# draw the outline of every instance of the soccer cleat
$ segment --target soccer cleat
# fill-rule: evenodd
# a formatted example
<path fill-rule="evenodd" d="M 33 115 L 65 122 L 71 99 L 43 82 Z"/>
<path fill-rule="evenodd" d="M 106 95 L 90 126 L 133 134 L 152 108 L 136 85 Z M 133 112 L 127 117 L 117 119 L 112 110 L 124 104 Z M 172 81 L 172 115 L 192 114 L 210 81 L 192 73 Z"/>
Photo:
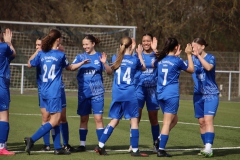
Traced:
<path fill-rule="evenodd" d="M 77 150 L 70 145 L 68 144 L 66 145 L 65 145 L 62 147 L 66 150 L 70 151 L 71 152 L 75 152 Z"/>
<path fill-rule="evenodd" d="M 13 152 L 8 151 L 7 149 L 3 148 L 4 149 L 0 149 L 0 156 L 11 156 L 16 154 Z"/>
<path fill-rule="evenodd" d="M 149 155 L 144 153 L 142 153 L 138 150 L 135 152 L 131 152 L 131 156 L 136 157 L 149 157 Z"/>
<path fill-rule="evenodd" d="M 167 151 L 164 150 L 161 150 L 159 149 L 157 153 L 157 157 L 173 157 L 169 154 L 165 152 Z"/>
<path fill-rule="evenodd" d="M 157 153 L 159 146 L 159 142 L 160 144 L 159 137 L 158 139 L 154 141 L 153 148 L 153 153 Z"/>
<path fill-rule="evenodd" d="M 98 146 L 96 146 L 94 150 L 95 150 L 96 153 L 99 153 L 99 155 L 107 155 L 107 152 L 105 151 L 105 147 L 101 148 Z"/>
<path fill-rule="evenodd" d="M 196 155 L 201 156 L 203 155 L 203 150 L 199 150 L 201 151 Z"/>
<path fill-rule="evenodd" d="M 54 154 L 57 155 L 68 155 L 72 153 L 70 151 L 63 148 L 58 149 L 54 150 Z"/>
<path fill-rule="evenodd" d="M 78 148 L 74 151 L 78 152 L 82 152 L 86 151 L 86 147 L 84 146 L 78 146 L 80 147 L 76 147 Z"/>
<path fill-rule="evenodd" d="M 51 151 L 50 146 L 44 145 L 41 150 L 42 151 L 50 151 L 50 149 Z"/>
<path fill-rule="evenodd" d="M 209 152 L 202 150 L 200 153 L 207 158 L 213 157 L 213 153 L 212 150 Z"/>
<path fill-rule="evenodd" d="M 30 156 L 30 152 L 31 148 L 35 145 L 34 144 L 33 140 L 29 137 L 25 137 L 24 140 L 26 146 L 25 150 Z"/>

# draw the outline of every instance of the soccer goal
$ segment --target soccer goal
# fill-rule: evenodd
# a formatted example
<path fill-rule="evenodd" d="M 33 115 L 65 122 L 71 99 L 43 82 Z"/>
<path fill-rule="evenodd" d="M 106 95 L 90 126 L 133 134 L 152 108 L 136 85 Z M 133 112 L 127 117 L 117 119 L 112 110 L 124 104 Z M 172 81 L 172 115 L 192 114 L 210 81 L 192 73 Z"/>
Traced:
<path fill-rule="evenodd" d="M 83 52 L 82 45 L 82 40 L 86 34 L 91 34 L 100 40 L 100 44 L 97 45 L 95 49 L 100 52 L 107 52 L 109 62 L 113 54 L 116 54 L 118 51 L 120 39 L 125 36 L 136 38 L 136 26 L 121 26 L 99 25 L 89 25 L 71 24 L 49 23 L 18 22 L 14 21 L 0 21 L 0 25 L 3 31 L 6 28 L 10 28 L 13 33 L 13 44 L 16 50 L 17 54 L 16 58 L 11 64 L 11 89 L 19 89 L 22 94 L 24 90 L 28 90 L 37 89 L 36 76 L 36 71 L 34 67 L 30 69 L 26 67 L 27 62 L 29 58 L 35 51 L 35 43 L 36 39 L 40 37 L 44 37 L 51 29 L 57 29 L 61 31 L 63 40 L 62 45 L 64 46 L 66 55 L 70 63 L 71 63 L 77 54 Z M 77 90 L 77 81 L 76 77 L 77 71 L 71 72 L 63 71 L 63 80 L 65 84 L 65 90 Z M 106 92 L 111 92 L 112 80 L 113 77 L 103 73 L 104 78 L 104 84 Z"/>

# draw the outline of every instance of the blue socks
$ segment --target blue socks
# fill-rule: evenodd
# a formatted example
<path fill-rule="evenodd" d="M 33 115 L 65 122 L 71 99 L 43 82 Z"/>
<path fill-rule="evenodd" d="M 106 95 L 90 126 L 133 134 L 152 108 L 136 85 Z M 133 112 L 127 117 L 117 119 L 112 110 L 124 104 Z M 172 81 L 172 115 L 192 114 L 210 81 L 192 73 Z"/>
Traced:
<path fill-rule="evenodd" d="M 153 141 L 154 143 L 158 138 L 160 130 L 159 124 L 155 126 L 151 126 L 152 135 Z"/>
<path fill-rule="evenodd" d="M 201 138 L 204 145 L 206 144 L 205 141 L 205 134 L 201 134 Z"/>
<path fill-rule="evenodd" d="M 213 144 L 214 139 L 215 135 L 213 132 L 206 132 L 205 135 L 205 144 L 208 143 Z"/>
<path fill-rule="evenodd" d="M 49 146 L 50 146 L 50 131 L 46 133 L 43 137 L 44 145 Z"/>
<path fill-rule="evenodd" d="M 103 133 L 99 141 L 100 142 L 105 144 L 105 143 L 111 135 L 114 129 L 112 126 L 108 125 L 107 124 L 106 128 L 105 128 Z"/>
<path fill-rule="evenodd" d="M 46 123 L 39 128 L 31 138 L 33 141 L 34 142 L 35 142 L 42 137 L 48 132 L 52 129 L 52 125 L 48 122 Z"/>
<path fill-rule="evenodd" d="M 52 128 L 52 136 L 54 145 L 54 149 L 59 149 L 63 147 L 61 147 L 60 136 L 60 127 L 58 126 L 56 126 Z"/>
<path fill-rule="evenodd" d="M 60 128 L 62 136 L 63 141 L 63 145 L 68 145 L 69 138 L 69 134 L 68 123 L 67 122 L 65 123 L 60 123 Z"/>
<path fill-rule="evenodd" d="M 104 129 L 102 128 L 98 128 L 100 129 L 96 129 L 96 133 L 98 138 L 98 141 L 100 141 L 100 139 L 103 133 Z"/>
<path fill-rule="evenodd" d="M 0 121 L 0 143 L 3 143 L 7 142 L 9 130 L 9 123 L 10 122 Z"/>
<path fill-rule="evenodd" d="M 131 135 L 130 140 L 132 147 L 132 149 L 137 149 L 138 148 L 139 138 L 139 129 L 131 129 Z"/>
<path fill-rule="evenodd" d="M 160 134 L 159 138 L 160 137 L 159 149 L 164 150 L 166 146 L 169 136 L 170 135 L 166 135 Z"/>
<path fill-rule="evenodd" d="M 88 131 L 89 130 L 81 128 L 80 127 L 79 132 L 80 141 L 86 141 L 86 139 Z"/>

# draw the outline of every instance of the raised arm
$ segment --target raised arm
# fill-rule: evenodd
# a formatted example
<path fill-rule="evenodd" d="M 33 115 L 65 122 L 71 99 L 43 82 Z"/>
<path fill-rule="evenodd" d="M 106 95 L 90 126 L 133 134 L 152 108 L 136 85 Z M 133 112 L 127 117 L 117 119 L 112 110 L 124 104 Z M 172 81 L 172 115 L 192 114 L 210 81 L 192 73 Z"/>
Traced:
<path fill-rule="evenodd" d="M 132 55 L 136 47 L 136 43 L 134 38 L 130 38 L 132 39 L 132 47 L 130 52 Z"/>
<path fill-rule="evenodd" d="M 16 56 L 16 52 L 11 42 L 12 40 L 12 33 L 10 29 L 8 27 L 5 31 L 5 33 L 3 33 L 3 38 L 5 42 L 6 43 L 7 43 L 13 52 L 12 56 L 15 57 Z"/>
<path fill-rule="evenodd" d="M 158 52 L 157 48 L 157 44 L 158 42 L 156 37 L 153 37 L 153 41 L 151 43 L 151 47 L 154 53 L 155 51 L 155 53 Z"/>
<path fill-rule="evenodd" d="M 176 50 L 175 56 L 180 56 L 182 50 L 180 49 L 181 45 L 179 43 L 178 47 L 177 52 Z"/>
<path fill-rule="evenodd" d="M 110 66 L 108 65 L 107 60 L 107 54 L 104 52 L 102 52 L 102 56 L 98 58 L 100 58 L 100 60 L 104 66 L 105 68 L 106 73 L 109 75 L 110 75 L 112 74 L 112 70 Z"/>
<path fill-rule="evenodd" d="M 34 53 L 35 54 L 30 55 L 32 56 L 28 59 L 28 67 L 31 68 L 32 67 L 30 63 L 31 60 L 34 59 L 40 50 L 41 49 L 37 49 Z"/>
<path fill-rule="evenodd" d="M 192 48 L 191 44 L 187 44 L 186 49 L 185 47 L 185 51 L 187 54 L 188 63 L 188 67 L 186 71 L 186 72 L 190 73 L 194 73 L 194 66 L 192 58 L 191 54 L 192 56 Z"/>
<path fill-rule="evenodd" d="M 199 53 L 198 49 L 196 49 L 193 53 L 199 60 L 204 68 L 205 69 L 208 71 L 212 70 L 213 66 L 213 65 L 207 62 Z"/>
<path fill-rule="evenodd" d="M 142 65 L 143 65 L 142 70 L 143 71 L 147 70 L 146 69 L 146 66 L 144 61 L 142 57 L 143 48 L 141 44 L 139 44 L 136 50 L 138 55 L 138 57 Z"/>

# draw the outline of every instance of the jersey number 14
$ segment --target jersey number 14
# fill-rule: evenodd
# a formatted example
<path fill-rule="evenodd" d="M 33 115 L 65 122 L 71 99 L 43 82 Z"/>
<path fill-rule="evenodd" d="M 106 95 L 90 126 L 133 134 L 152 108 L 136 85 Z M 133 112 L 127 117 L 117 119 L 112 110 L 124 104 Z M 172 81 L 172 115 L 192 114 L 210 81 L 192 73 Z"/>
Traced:
<path fill-rule="evenodd" d="M 131 68 L 129 67 L 128 66 L 122 78 L 122 81 L 127 82 L 125 83 L 130 84 L 131 80 Z M 117 84 L 120 84 L 121 82 L 121 67 L 120 67 L 116 70 L 117 76 Z"/>

